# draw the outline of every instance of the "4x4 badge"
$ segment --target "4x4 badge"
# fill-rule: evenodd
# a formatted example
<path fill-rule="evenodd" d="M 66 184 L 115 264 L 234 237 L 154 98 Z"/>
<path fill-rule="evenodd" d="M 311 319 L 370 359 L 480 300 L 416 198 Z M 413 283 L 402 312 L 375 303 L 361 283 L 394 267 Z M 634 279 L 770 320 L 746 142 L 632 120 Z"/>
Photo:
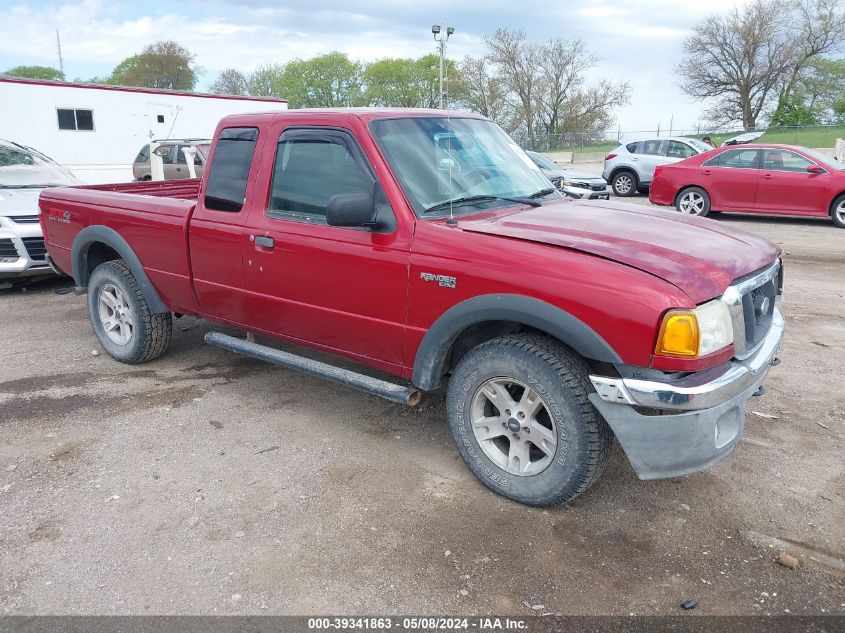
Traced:
<path fill-rule="evenodd" d="M 456 277 L 452 276 L 442 275 L 425 272 L 420 272 L 420 278 L 425 281 L 437 281 L 439 286 L 449 288 L 456 288 Z"/>

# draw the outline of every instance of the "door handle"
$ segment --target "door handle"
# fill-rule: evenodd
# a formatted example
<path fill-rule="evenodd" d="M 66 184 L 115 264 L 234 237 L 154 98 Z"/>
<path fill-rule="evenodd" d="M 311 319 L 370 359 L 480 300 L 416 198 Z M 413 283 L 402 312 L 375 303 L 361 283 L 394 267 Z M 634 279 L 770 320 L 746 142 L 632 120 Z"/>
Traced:
<path fill-rule="evenodd" d="M 275 243 L 274 238 L 265 236 L 259 236 L 255 238 L 255 242 L 256 246 L 267 248 L 274 248 Z"/>
<path fill-rule="evenodd" d="M 764 174 L 760 176 L 762 177 L 760 178 L 767 179 L 772 179 L 774 175 L 770 174 Z"/>
<path fill-rule="evenodd" d="M 712 171 L 710 170 L 705 170 L 701 173 L 703 173 L 703 175 L 707 176 L 711 175 Z"/>

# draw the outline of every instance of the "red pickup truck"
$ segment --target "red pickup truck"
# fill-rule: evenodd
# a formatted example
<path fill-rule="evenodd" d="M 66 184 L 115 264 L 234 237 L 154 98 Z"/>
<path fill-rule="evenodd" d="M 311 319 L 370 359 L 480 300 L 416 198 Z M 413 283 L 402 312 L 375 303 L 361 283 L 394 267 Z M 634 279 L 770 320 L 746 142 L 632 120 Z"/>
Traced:
<path fill-rule="evenodd" d="M 497 125 L 481 117 L 437 110 L 297 110 L 226 117 L 218 126 L 203 179 L 50 189 L 40 194 L 41 221 L 52 266 L 73 276 L 79 293 L 86 293 L 93 330 L 105 351 L 125 364 L 149 361 L 164 353 L 170 340 L 172 315 L 193 315 L 248 332 L 245 339 L 211 331 L 209 343 L 414 405 L 422 392 L 445 387 L 449 428 L 468 467 L 493 491 L 530 505 L 549 505 L 567 501 L 588 489 L 602 473 L 615 436 L 640 478 L 673 477 L 705 469 L 729 453 L 742 434 L 747 399 L 758 393 L 782 341 L 784 323 L 776 304 L 783 286 L 779 249 L 764 240 L 705 219 L 603 201 L 574 201 L 561 196 L 522 150 Z M 254 334 L 278 338 L 345 358 L 399 377 L 391 382 L 256 343 Z"/>

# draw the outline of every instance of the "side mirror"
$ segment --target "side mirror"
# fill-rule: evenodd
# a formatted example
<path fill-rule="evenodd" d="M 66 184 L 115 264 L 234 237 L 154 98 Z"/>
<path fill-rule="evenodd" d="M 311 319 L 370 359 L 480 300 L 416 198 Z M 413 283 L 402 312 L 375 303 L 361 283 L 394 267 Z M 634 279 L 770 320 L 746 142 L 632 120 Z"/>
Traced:
<path fill-rule="evenodd" d="M 807 172 L 814 174 L 818 174 L 825 173 L 824 169 L 818 165 L 814 164 L 810 164 L 807 168 Z"/>
<path fill-rule="evenodd" d="M 326 209 L 326 221 L 329 226 L 354 227 L 375 226 L 376 212 L 373 191 L 362 193 L 337 194 L 329 198 Z"/>

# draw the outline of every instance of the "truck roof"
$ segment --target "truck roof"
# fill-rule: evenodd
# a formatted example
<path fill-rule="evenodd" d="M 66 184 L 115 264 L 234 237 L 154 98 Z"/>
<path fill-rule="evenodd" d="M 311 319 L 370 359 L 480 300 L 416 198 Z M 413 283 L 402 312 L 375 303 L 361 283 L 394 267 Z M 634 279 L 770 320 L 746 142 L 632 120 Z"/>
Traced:
<path fill-rule="evenodd" d="M 270 121 L 295 117 L 307 117 L 324 116 L 336 120 L 340 117 L 345 118 L 357 118 L 367 123 L 375 119 L 382 119 L 416 117 L 440 117 L 469 118 L 487 120 L 484 116 L 471 112 L 448 110 L 415 108 L 359 107 L 357 108 L 315 108 L 293 109 L 281 111 L 248 113 L 226 116 L 221 121 L 221 125 L 254 123 L 258 117 Z"/>

